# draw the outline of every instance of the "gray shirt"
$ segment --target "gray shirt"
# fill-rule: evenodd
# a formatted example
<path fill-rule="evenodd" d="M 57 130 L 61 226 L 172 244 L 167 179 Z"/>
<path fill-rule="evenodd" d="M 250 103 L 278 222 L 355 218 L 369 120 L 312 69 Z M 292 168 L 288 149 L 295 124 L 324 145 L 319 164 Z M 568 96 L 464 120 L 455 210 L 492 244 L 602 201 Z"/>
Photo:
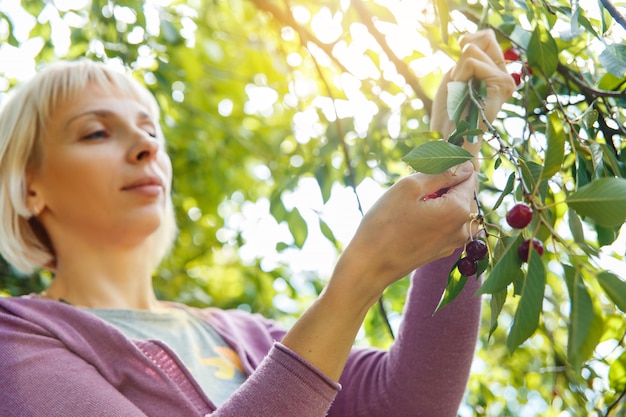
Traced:
<path fill-rule="evenodd" d="M 242 366 L 236 353 L 211 326 L 185 311 L 180 309 L 172 308 L 162 312 L 137 310 L 101 309 L 86 309 L 114 326 L 131 339 L 144 340 L 158 340 L 168 345 L 189 369 L 191 373 L 210 399 L 218 406 L 224 403 L 232 394 L 246 379 Z"/>

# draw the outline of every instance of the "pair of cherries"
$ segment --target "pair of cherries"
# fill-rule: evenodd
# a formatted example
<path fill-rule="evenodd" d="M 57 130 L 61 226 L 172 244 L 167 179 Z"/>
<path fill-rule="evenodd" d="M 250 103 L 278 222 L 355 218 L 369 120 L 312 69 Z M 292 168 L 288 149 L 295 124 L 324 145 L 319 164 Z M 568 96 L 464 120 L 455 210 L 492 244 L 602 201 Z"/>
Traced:
<path fill-rule="evenodd" d="M 483 241 L 475 238 L 466 244 L 465 255 L 457 263 L 457 267 L 460 273 L 465 276 L 470 276 L 475 275 L 478 269 L 478 261 L 485 259 L 488 254 L 488 249 L 487 244 Z M 533 216 L 533 210 L 529 205 L 522 203 L 517 203 L 506 213 L 506 222 L 513 228 L 518 229 L 522 229 L 528 226 L 532 220 Z M 542 242 L 535 238 L 530 238 L 522 241 L 517 249 L 518 256 L 523 262 L 527 262 L 531 248 L 540 256 L 544 254 L 544 248 Z"/>
<path fill-rule="evenodd" d="M 506 216 L 507 223 L 513 228 L 522 229 L 529 225 L 533 217 L 533 211 L 531 207 L 523 203 L 518 203 L 509 210 Z M 543 255 L 544 251 L 543 243 L 539 240 L 535 238 L 530 239 L 526 239 L 521 242 L 517 249 L 518 255 L 523 262 L 527 263 L 531 248 L 535 250 L 539 256 Z"/>
<path fill-rule="evenodd" d="M 503 52 L 503 56 L 506 62 L 515 62 L 521 59 L 520 51 L 516 48 L 512 47 Z M 511 77 L 512 77 L 516 85 L 519 86 L 522 82 L 524 75 L 524 71 L 515 72 L 511 73 Z M 524 66 L 527 74 L 532 75 L 532 69 L 525 62 Z"/>

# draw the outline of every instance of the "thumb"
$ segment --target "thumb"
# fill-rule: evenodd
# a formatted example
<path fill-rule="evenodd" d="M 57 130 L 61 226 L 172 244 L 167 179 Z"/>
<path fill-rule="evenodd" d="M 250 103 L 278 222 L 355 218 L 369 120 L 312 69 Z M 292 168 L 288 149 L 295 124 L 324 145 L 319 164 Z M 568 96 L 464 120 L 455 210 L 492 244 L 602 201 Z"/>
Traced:
<path fill-rule="evenodd" d="M 425 176 L 425 182 L 424 186 L 426 195 L 425 195 L 424 200 L 426 200 L 442 196 L 444 194 L 451 188 L 467 180 L 471 176 L 474 171 L 473 164 L 469 161 L 455 166 L 438 175 Z"/>

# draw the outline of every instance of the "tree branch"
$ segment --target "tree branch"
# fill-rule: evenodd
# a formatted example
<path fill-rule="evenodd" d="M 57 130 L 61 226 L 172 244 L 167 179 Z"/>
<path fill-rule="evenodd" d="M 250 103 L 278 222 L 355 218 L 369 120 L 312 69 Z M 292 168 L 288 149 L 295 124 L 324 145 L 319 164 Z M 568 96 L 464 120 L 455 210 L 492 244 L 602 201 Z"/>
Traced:
<path fill-rule="evenodd" d="M 352 5 L 370 33 L 381 47 L 388 58 L 395 66 L 399 74 L 403 76 L 408 85 L 412 88 L 416 95 L 424 104 L 425 108 L 430 116 L 432 104 L 432 99 L 426 95 L 418 79 L 413 73 L 406 62 L 398 58 L 392 50 L 384 37 L 374 25 L 373 17 L 369 12 L 362 0 L 353 0 Z"/>
<path fill-rule="evenodd" d="M 307 43 L 310 42 L 316 45 L 327 54 L 330 59 L 334 61 L 343 72 L 350 73 L 350 71 L 336 58 L 332 52 L 332 44 L 325 44 L 321 42 L 312 34 L 303 27 L 297 23 L 291 14 L 272 3 L 265 0 L 250 0 L 257 8 L 259 10 L 266 12 L 276 19 L 281 24 L 293 28 L 298 34 L 302 45 L 307 49 Z"/>
<path fill-rule="evenodd" d="M 625 29 L 626 29 L 626 19 L 617 9 L 612 3 L 610 0 L 600 0 L 600 2 L 609 13 L 615 20 L 618 23 Z"/>

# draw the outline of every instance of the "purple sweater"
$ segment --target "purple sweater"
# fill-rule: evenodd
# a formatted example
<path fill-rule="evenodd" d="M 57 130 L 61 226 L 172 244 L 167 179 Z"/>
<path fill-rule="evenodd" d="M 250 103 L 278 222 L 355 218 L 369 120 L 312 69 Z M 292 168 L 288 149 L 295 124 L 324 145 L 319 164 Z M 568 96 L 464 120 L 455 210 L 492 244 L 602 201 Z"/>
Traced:
<path fill-rule="evenodd" d="M 361 348 L 353 348 L 339 384 L 334 383 L 293 352 L 279 343 L 286 332 L 273 322 L 254 314 L 210 308 L 200 310 L 182 306 L 211 324 L 237 352 L 249 378 L 233 396 L 218 409 L 203 392 L 182 363 L 167 346 L 157 341 L 132 341 L 112 326 L 92 314 L 63 303 L 30 296 L 0 299 L 0 416 L 165 416 L 258 417 L 357 417 L 361 416 L 428 417 L 455 417 L 465 389 L 476 342 L 480 310 L 480 298 L 473 295 L 479 284 L 471 278 L 459 298 L 433 316 L 433 311 L 441 296 L 450 266 L 459 254 L 419 269 L 414 274 L 399 334 L 389 351 Z"/>

